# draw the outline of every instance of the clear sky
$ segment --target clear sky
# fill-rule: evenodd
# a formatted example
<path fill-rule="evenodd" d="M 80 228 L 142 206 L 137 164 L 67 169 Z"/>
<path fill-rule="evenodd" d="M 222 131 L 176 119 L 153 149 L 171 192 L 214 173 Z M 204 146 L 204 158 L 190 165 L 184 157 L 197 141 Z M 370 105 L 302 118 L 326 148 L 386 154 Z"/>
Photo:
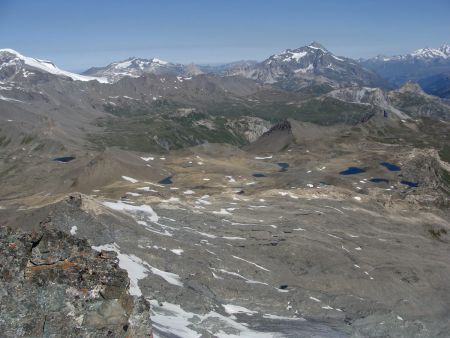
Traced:
<path fill-rule="evenodd" d="M 261 60 L 283 49 L 300 47 L 313 41 L 319 42 L 336 54 L 355 58 L 370 57 L 380 54 L 392 55 L 408 52 L 421 47 L 437 47 L 445 43 L 450 43 L 450 0 L 260 0 L 169 0 L 155 1 L 121 0 L 0 0 L 0 48 L 13 48 L 25 55 L 52 60 L 61 68 L 78 71 L 94 66 L 100 66 L 132 56 L 149 58 L 155 57 L 174 62 L 214 63 L 245 59 Z"/>

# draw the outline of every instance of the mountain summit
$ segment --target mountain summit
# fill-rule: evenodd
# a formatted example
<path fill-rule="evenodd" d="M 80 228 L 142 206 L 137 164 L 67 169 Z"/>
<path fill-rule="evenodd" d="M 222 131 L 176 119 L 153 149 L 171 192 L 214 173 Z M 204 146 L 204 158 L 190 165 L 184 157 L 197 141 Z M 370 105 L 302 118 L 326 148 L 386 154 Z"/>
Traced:
<path fill-rule="evenodd" d="M 99 78 L 84 76 L 59 69 L 55 64 L 50 61 L 32 58 L 23 55 L 12 49 L 0 49 L 0 81 L 9 80 L 18 80 L 30 77 L 32 78 L 40 75 L 45 77 L 49 74 L 65 78 L 69 78 L 76 81 L 89 81 L 96 80 L 99 82 L 104 83 L 108 81 L 103 78 Z"/>
<path fill-rule="evenodd" d="M 254 79 L 264 83 L 276 83 L 285 88 L 295 89 L 314 84 L 325 84 L 335 87 L 346 85 L 356 85 L 377 86 L 382 85 L 383 81 L 370 71 L 363 68 L 355 61 L 351 59 L 337 56 L 332 53 L 321 44 L 317 42 L 312 42 L 311 44 L 295 49 L 287 49 L 281 53 L 272 55 L 267 59 L 259 63 L 237 72 L 233 75 L 240 75 Z"/>
<path fill-rule="evenodd" d="M 314 48 L 318 48 L 327 52 L 328 52 L 328 51 L 323 45 L 316 41 L 314 41 L 307 46 L 307 47 Z"/>
<path fill-rule="evenodd" d="M 132 57 L 125 60 L 112 63 L 104 67 L 96 67 L 88 69 L 83 75 L 102 77 L 107 77 L 110 81 L 115 82 L 124 77 L 139 77 L 145 74 L 168 75 L 166 74 L 188 76 L 201 74 L 201 71 L 196 67 L 192 65 L 188 65 L 176 64 L 161 60 L 157 58 L 148 59 Z"/>

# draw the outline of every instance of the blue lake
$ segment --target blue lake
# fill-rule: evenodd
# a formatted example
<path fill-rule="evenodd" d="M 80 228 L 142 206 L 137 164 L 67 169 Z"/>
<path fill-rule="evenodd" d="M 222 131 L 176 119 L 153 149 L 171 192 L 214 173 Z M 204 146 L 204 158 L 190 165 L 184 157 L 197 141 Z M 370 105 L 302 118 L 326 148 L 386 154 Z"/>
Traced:
<path fill-rule="evenodd" d="M 400 167 L 394 164 L 387 162 L 381 162 L 380 164 L 388 169 L 388 170 L 393 171 L 400 171 L 401 169 Z"/>
<path fill-rule="evenodd" d="M 266 177 L 266 175 L 262 173 L 255 173 L 254 172 L 253 177 Z"/>
<path fill-rule="evenodd" d="M 58 157 L 53 159 L 53 161 L 61 162 L 66 163 L 71 161 L 75 159 L 75 157 L 69 156 L 65 157 Z"/>
<path fill-rule="evenodd" d="M 418 183 L 414 182 L 413 182 L 402 180 L 400 183 L 404 185 L 406 185 L 410 187 L 418 187 L 419 185 Z"/>
<path fill-rule="evenodd" d="M 342 175 L 348 175 L 359 174 L 365 172 L 365 170 L 361 168 L 355 167 L 349 167 L 348 169 L 340 172 L 339 174 Z"/>
<path fill-rule="evenodd" d="M 158 182 L 160 184 L 164 184 L 166 185 L 174 183 L 172 181 L 172 176 L 169 176 L 163 179 Z"/>

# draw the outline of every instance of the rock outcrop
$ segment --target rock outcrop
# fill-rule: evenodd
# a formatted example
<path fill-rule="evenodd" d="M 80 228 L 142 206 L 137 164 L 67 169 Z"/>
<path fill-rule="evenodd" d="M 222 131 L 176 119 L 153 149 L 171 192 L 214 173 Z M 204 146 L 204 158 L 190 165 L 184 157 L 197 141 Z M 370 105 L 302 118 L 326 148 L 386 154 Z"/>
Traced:
<path fill-rule="evenodd" d="M 0 331 L 2 336 L 13 337 L 33 336 L 84 337 L 152 337 L 148 302 L 143 298 L 131 297 L 128 292 L 129 280 L 126 272 L 118 267 L 116 253 L 104 251 L 98 252 L 92 249 L 86 240 L 80 239 L 55 229 L 49 223 L 41 226 L 39 230 L 32 233 L 27 233 L 0 226 Z"/>
<path fill-rule="evenodd" d="M 258 153 L 264 153 L 275 152 L 280 151 L 286 148 L 294 141 L 291 124 L 288 120 L 284 120 L 272 126 L 269 130 L 264 133 L 254 142 L 245 148 L 248 151 Z"/>

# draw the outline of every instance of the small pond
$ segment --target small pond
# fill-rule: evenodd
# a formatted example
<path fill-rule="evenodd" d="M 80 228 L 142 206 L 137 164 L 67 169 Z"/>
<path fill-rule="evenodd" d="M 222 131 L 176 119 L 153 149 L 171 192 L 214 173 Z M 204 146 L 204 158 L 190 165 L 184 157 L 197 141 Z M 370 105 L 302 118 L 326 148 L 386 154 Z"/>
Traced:
<path fill-rule="evenodd" d="M 381 162 L 380 164 L 388 169 L 388 170 L 393 171 L 400 171 L 401 169 L 400 167 L 394 164 L 387 162 Z"/>
<path fill-rule="evenodd" d="M 158 182 L 160 184 L 164 184 L 166 185 L 174 183 L 172 181 L 172 176 L 169 176 L 163 179 Z"/>
<path fill-rule="evenodd" d="M 359 174 L 365 172 L 365 170 L 361 168 L 355 167 L 349 167 L 348 169 L 340 172 L 339 174 L 342 175 L 348 175 Z"/>
<path fill-rule="evenodd" d="M 65 163 L 69 162 L 75 159 L 75 157 L 69 156 L 65 157 L 58 157 L 53 159 L 53 161 L 55 161 Z"/>
<path fill-rule="evenodd" d="M 402 180 L 400 183 L 404 185 L 406 185 L 410 187 L 418 187 L 419 185 L 418 183 L 409 181 Z"/>
<path fill-rule="evenodd" d="M 281 172 L 287 171 L 288 167 L 289 169 L 289 164 L 285 162 L 279 162 L 278 164 L 277 162 L 278 166 L 282 169 L 279 171 L 283 171 Z"/>

